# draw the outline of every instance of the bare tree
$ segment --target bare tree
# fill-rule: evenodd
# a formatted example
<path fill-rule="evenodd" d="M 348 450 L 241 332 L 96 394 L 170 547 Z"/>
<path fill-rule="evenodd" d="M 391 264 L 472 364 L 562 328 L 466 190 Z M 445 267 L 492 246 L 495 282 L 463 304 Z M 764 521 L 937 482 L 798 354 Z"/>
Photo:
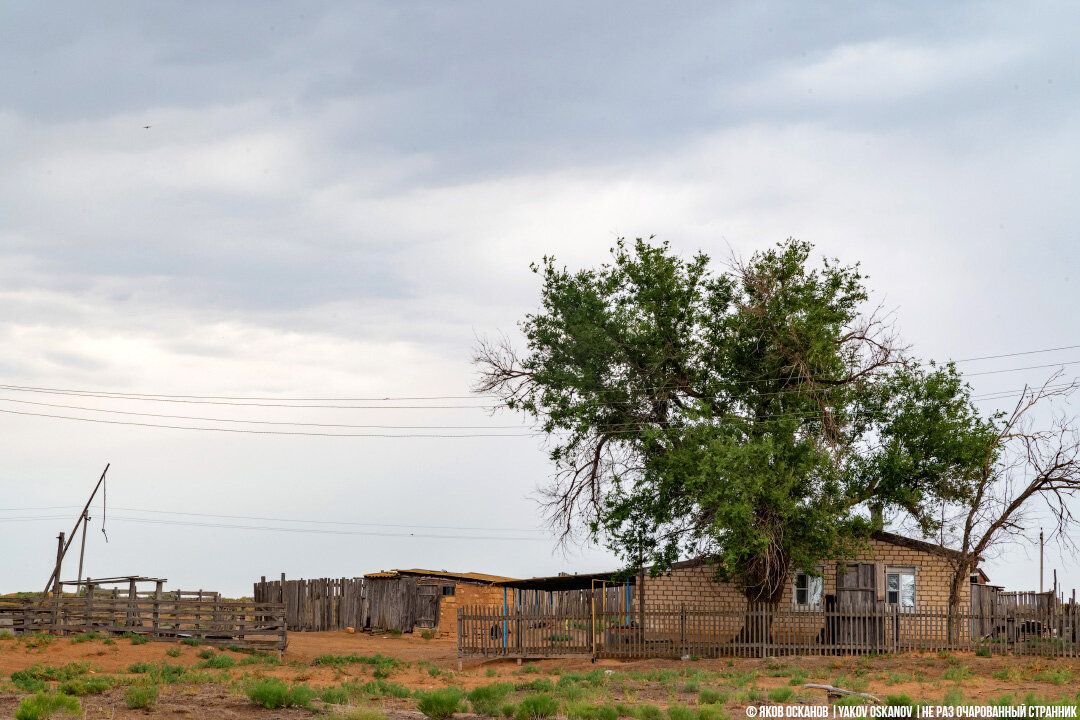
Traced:
<path fill-rule="evenodd" d="M 1054 526 L 1053 536 L 1066 547 L 1076 548 L 1068 531 L 1076 520 L 1069 502 L 1080 492 L 1080 438 L 1076 418 L 1059 411 L 1054 413 L 1044 427 L 1040 427 L 1040 411 L 1050 411 L 1053 401 L 1066 399 L 1080 387 L 1079 381 L 1061 382 L 1061 371 L 1037 388 L 1027 387 L 1012 411 L 999 416 L 992 448 L 974 481 L 971 494 L 963 501 L 944 508 L 943 539 L 956 551 L 950 560 L 952 572 L 949 599 L 950 609 L 959 607 L 961 591 L 980 561 L 1009 544 L 1022 541 L 1032 516 L 1040 507 L 1048 513 Z"/>

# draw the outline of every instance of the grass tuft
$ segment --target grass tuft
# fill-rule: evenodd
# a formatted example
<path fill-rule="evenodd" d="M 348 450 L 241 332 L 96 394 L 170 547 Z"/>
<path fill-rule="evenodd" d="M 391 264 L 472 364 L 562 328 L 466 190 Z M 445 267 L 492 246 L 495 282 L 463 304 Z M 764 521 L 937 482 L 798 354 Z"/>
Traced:
<path fill-rule="evenodd" d="M 516 720 L 541 720 L 558 714 L 558 703 L 552 696 L 545 694 L 528 695 L 518 703 L 515 715 Z"/>
<path fill-rule="evenodd" d="M 69 716 L 79 716 L 83 713 L 81 706 L 77 699 L 68 695 L 39 692 L 37 694 L 24 698 L 20 703 L 14 714 L 15 720 L 45 720 L 57 713 L 62 713 Z"/>
<path fill-rule="evenodd" d="M 151 685 L 132 685 L 127 688 L 124 694 L 126 706 L 130 709 L 151 709 L 157 700 L 159 693 L 157 686 Z"/>
<path fill-rule="evenodd" d="M 451 717 L 456 713 L 464 711 L 462 700 L 464 696 L 461 690 L 454 688 L 442 688 L 418 694 L 419 699 L 418 708 L 425 716 L 434 720 L 444 720 Z"/>

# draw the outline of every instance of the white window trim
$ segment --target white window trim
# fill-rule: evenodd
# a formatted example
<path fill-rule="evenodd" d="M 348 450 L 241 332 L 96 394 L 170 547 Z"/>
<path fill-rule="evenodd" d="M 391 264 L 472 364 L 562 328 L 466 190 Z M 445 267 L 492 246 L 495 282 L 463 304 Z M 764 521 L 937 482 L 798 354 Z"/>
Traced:
<path fill-rule="evenodd" d="M 885 566 L 884 573 L 885 589 L 885 597 L 886 605 L 901 608 L 906 608 L 902 604 L 900 594 L 902 590 L 898 585 L 898 602 L 892 604 L 888 600 L 888 576 L 891 574 L 912 576 L 915 588 L 914 606 L 905 609 L 913 610 L 918 606 L 920 594 L 919 585 L 919 578 L 918 574 L 919 566 L 907 565 L 895 565 L 893 566 Z"/>
<path fill-rule="evenodd" d="M 792 577 L 792 608 L 795 610 L 820 610 L 823 606 L 824 600 L 825 588 L 823 568 L 819 566 L 817 569 L 819 574 L 815 576 L 800 570 L 796 571 Z M 801 574 L 807 576 L 807 598 L 810 599 L 809 586 L 809 581 L 815 580 L 821 583 L 821 599 L 819 603 L 813 604 L 809 603 L 803 604 L 797 602 L 797 577 Z"/>

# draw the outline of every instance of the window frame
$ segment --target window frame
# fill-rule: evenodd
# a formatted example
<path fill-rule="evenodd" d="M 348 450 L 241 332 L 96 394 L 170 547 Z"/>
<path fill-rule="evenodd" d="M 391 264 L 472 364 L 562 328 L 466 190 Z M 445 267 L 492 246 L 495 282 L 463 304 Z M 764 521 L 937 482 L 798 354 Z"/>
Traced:
<path fill-rule="evenodd" d="M 885 587 L 885 604 L 906 610 L 917 607 L 919 597 L 918 584 L 918 566 L 886 566 L 884 571 Z M 912 590 L 912 605 L 905 605 L 903 595 L 904 589 L 904 577 L 910 577 Z M 891 590 L 889 586 L 889 576 L 896 576 L 897 580 L 896 590 Z M 890 598 L 895 593 L 896 600 Z"/>
<path fill-rule="evenodd" d="M 799 570 L 794 573 L 792 580 L 792 607 L 797 610 L 813 610 L 822 608 L 824 603 L 825 579 L 821 567 L 817 568 L 819 574 L 814 575 L 803 570 Z M 811 604 L 812 592 L 812 584 L 816 582 L 819 586 L 818 602 Z M 799 594 L 801 590 L 805 595 L 805 602 L 799 602 Z M 805 579 L 805 586 L 800 589 L 799 584 L 800 576 Z"/>

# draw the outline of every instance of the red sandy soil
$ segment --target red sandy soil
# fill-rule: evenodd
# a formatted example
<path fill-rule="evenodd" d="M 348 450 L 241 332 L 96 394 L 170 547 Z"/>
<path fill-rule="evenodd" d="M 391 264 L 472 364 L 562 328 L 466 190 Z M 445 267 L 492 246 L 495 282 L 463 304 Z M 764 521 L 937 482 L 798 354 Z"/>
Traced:
<path fill-rule="evenodd" d="M 410 634 L 395 636 L 322 632 L 318 633 L 292 633 L 280 666 L 238 666 L 228 672 L 234 677 L 255 672 L 315 686 L 339 683 L 354 676 L 364 682 L 371 679 L 369 667 L 351 665 L 341 669 L 309 665 L 319 654 L 370 655 L 381 653 L 412 664 L 394 672 L 389 680 L 418 690 L 453 685 L 466 688 L 512 679 L 521 670 L 515 660 L 465 660 L 460 671 L 453 639 L 426 640 Z M 1044 699 L 1076 694 L 1076 687 L 1033 681 L 1008 682 L 991 677 L 1004 668 L 1022 669 L 1026 678 L 1046 669 L 1067 668 L 1080 678 L 1080 660 L 959 656 L 944 659 L 935 655 L 908 654 L 870 658 L 844 657 L 783 658 L 779 662 L 806 669 L 811 682 L 831 683 L 835 678 L 864 670 L 869 692 L 879 696 L 906 693 L 915 700 L 937 701 L 956 684 L 940 681 L 945 671 L 961 662 L 972 672 L 961 688 L 966 702 L 978 705 L 1010 692 L 1020 701 L 1029 691 Z M 73 662 L 87 662 L 98 673 L 122 673 L 134 662 L 162 662 L 191 666 L 201 661 L 197 654 L 205 648 L 156 641 L 136 646 L 120 637 L 110 646 L 99 640 L 76 643 L 67 638 L 57 638 L 45 648 L 29 649 L 18 639 L 0 640 L 0 682 L 13 672 L 37 664 L 58 666 Z M 150 713 L 125 708 L 122 687 L 108 693 L 80 698 L 87 718 L 263 718 L 310 718 L 312 711 L 295 708 L 272 710 L 261 709 L 222 685 L 163 685 L 157 707 Z M 520 679 L 556 678 L 554 670 L 586 672 L 597 668 L 625 672 L 663 668 L 680 669 L 762 671 L 755 684 L 762 690 L 788 684 L 789 677 L 769 677 L 767 660 L 627 661 L 604 660 L 593 663 L 587 658 L 536 661 L 539 672 Z M 394 719 L 419 717 L 413 700 L 379 699 L 378 704 Z M 670 693 L 653 684 L 636 690 L 637 701 L 667 705 Z M 21 693 L 0 692 L 0 717 L 11 717 Z M 693 705 L 696 694 L 683 692 L 680 682 L 676 700 Z M 420 662 L 429 663 L 449 672 L 434 678 Z M 733 718 L 741 715 L 741 704 L 733 697 L 727 708 Z M 921 683 L 894 677 L 918 673 L 925 676 Z M 181 647 L 180 657 L 168 657 L 166 649 Z"/>

